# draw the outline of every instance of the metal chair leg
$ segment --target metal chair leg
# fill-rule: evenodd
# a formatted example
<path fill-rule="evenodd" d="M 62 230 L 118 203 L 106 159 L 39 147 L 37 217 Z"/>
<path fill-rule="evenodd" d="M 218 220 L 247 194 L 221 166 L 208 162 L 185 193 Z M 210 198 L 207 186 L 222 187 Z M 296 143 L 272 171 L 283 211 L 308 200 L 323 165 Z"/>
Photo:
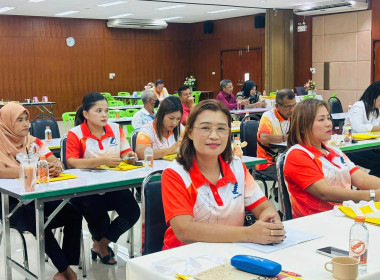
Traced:
<path fill-rule="evenodd" d="M 27 249 L 26 245 L 26 241 L 22 231 L 18 230 L 17 231 L 19 234 L 20 238 L 22 242 L 23 257 L 24 261 L 23 264 L 24 264 L 24 268 L 27 270 L 29 270 L 28 257 Z M 28 278 L 25 278 L 25 280 L 28 280 Z"/>
<path fill-rule="evenodd" d="M 81 242 L 80 240 L 81 245 L 80 256 L 79 265 L 79 269 L 82 269 L 82 272 L 83 278 L 86 278 L 87 275 L 86 264 L 85 250 L 84 245 L 83 231 L 81 231 Z"/>

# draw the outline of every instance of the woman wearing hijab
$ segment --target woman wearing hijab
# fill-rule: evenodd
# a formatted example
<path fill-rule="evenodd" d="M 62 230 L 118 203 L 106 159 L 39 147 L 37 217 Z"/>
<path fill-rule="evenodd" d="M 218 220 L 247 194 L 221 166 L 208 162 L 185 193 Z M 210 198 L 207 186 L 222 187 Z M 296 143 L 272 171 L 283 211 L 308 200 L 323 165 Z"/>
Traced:
<path fill-rule="evenodd" d="M 256 83 L 250 80 L 246 80 L 244 84 L 241 91 L 237 93 L 236 98 L 242 100 L 246 99 L 249 101 L 249 105 L 245 105 L 245 108 L 250 108 L 263 107 L 263 108 L 267 106 L 267 103 L 263 100 L 262 102 L 259 98 L 261 94 L 257 91 L 257 87 Z"/>
<path fill-rule="evenodd" d="M 61 170 L 60 163 L 56 157 L 51 153 L 46 145 L 41 140 L 29 135 L 29 112 L 21 105 L 14 103 L 9 103 L 0 109 L 0 178 L 19 178 L 20 163 L 16 159 L 17 153 L 26 153 L 33 145 L 37 145 L 40 155 L 45 156 L 50 166 L 50 176 L 59 176 Z M 79 260 L 82 217 L 70 204 L 66 204 L 54 218 L 45 231 L 45 251 L 58 271 L 52 279 L 59 280 L 73 280 L 77 279 L 75 272 L 70 267 L 70 265 L 77 265 Z M 28 231 L 36 236 L 36 230 L 35 209 L 32 203 L 28 203 L 19 208 L 10 219 L 10 224 L 15 227 Z M 62 250 L 52 232 L 53 228 L 61 227 L 64 226 L 64 236 Z M 45 215 L 48 216 L 55 210 L 60 203 L 60 201 L 45 202 Z M 11 212 L 15 208 L 18 203 L 17 198 L 9 197 L 9 207 Z"/>

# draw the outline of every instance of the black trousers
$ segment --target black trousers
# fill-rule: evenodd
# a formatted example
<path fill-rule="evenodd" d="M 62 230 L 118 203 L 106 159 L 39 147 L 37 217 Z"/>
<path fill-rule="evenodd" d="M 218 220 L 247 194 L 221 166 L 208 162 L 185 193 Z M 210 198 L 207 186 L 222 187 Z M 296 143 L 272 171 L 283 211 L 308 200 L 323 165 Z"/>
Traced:
<path fill-rule="evenodd" d="M 363 151 L 348 153 L 346 154 L 349 159 L 356 165 L 358 165 L 362 167 L 370 170 L 369 174 L 375 176 L 380 177 L 380 149 L 374 149 L 376 150 L 371 150 Z"/>
<path fill-rule="evenodd" d="M 69 203 L 61 209 L 48 226 L 45 231 L 45 251 L 59 272 L 63 272 L 71 265 L 78 265 L 80 253 L 80 241 L 82 225 L 82 215 L 78 210 Z M 36 237 L 36 223 L 34 203 L 30 203 L 19 208 L 10 219 L 11 226 L 30 232 Z M 60 203 L 62 201 L 52 201 L 44 204 L 44 211 L 45 217 L 50 215 Z M 64 233 L 62 250 L 52 232 L 53 228 L 64 227 L 63 232 Z M 18 203 L 17 199 L 10 197 L 9 200 L 10 211 L 15 208 Z"/>
<path fill-rule="evenodd" d="M 128 190 L 121 190 L 119 191 L 109 192 L 102 195 L 94 195 L 77 198 L 72 202 L 82 210 L 83 215 L 88 223 L 88 227 L 93 239 L 99 241 L 104 237 L 113 242 L 117 242 L 120 236 L 132 227 L 137 221 L 140 215 L 140 209 L 132 193 Z M 117 211 L 118 217 L 111 222 L 107 211 L 111 211 L 113 210 Z"/>

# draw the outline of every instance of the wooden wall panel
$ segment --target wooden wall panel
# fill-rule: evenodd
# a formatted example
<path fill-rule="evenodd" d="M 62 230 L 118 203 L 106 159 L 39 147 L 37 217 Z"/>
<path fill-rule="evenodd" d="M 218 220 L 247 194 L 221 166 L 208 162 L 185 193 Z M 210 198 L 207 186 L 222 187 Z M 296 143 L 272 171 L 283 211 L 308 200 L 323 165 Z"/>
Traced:
<path fill-rule="evenodd" d="M 372 2 L 371 0 L 372 18 L 372 39 L 375 40 L 379 40 L 380 38 L 380 1 L 373 0 Z"/>
<path fill-rule="evenodd" d="M 27 17 L 17 16 L 0 15 L 0 37 L 28 37 L 33 36 L 33 27 L 31 19 Z"/>
<path fill-rule="evenodd" d="M 313 79 L 309 69 L 312 67 L 312 17 L 310 16 L 305 17 L 301 16 L 294 16 L 294 86 L 301 86 L 305 84 L 309 79 Z M 297 32 L 298 23 L 303 21 L 304 19 L 308 27 L 306 32 Z"/>
<path fill-rule="evenodd" d="M 116 73 L 116 77 L 112 80 L 107 79 L 106 86 L 111 93 L 116 95 L 120 91 L 130 91 L 138 88 L 135 82 L 136 65 L 135 60 L 135 40 L 106 40 L 104 48 L 105 58 L 105 70 L 106 74 L 111 73 Z"/>
<path fill-rule="evenodd" d="M 69 19 L 69 36 L 73 36 L 75 38 L 94 38 L 103 39 L 105 35 L 104 35 L 107 27 L 106 26 L 106 21 L 101 20 L 81 19 Z"/>
<path fill-rule="evenodd" d="M 36 17 L 32 19 L 33 25 L 33 33 L 35 37 L 59 37 L 64 39 L 69 36 L 70 32 L 69 33 L 70 26 L 69 24 L 70 20 L 68 19 L 56 18 Z"/>

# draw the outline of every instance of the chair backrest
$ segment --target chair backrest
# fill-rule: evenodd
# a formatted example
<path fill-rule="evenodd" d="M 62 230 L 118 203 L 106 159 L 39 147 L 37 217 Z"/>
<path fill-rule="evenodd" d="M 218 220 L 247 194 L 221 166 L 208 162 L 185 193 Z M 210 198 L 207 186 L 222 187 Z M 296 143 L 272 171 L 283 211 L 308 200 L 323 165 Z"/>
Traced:
<path fill-rule="evenodd" d="M 135 113 L 136 113 L 140 110 L 138 109 L 126 109 L 125 111 L 126 117 L 133 117 Z"/>
<path fill-rule="evenodd" d="M 61 161 L 64 165 L 65 169 L 68 169 L 66 158 L 66 146 L 67 138 L 67 134 L 65 134 L 61 139 L 60 144 L 61 148 L 61 152 L 60 157 Z"/>
<path fill-rule="evenodd" d="M 337 97 L 333 96 L 335 97 L 330 97 L 328 101 L 330 109 L 330 114 L 337 113 L 342 113 L 343 111 L 342 105 L 340 101 Z"/>
<path fill-rule="evenodd" d="M 75 126 L 75 120 L 76 112 L 66 112 L 62 114 L 62 120 L 63 120 L 66 131 L 66 132 Z"/>
<path fill-rule="evenodd" d="M 285 181 L 284 176 L 283 170 L 285 158 L 285 153 L 281 153 L 283 154 L 279 154 L 277 159 L 276 166 L 278 177 L 278 184 L 279 196 L 278 194 L 280 205 L 280 210 L 283 214 L 283 221 L 292 219 L 292 212 L 291 203 L 290 201 L 288 189 Z"/>
<path fill-rule="evenodd" d="M 259 123 L 259 121 L 255 120 L 249 120 L 251 121 L 247 121 L 241 122 L 240 127 L 240 137 L 242 142 L 245 141 L 247 142 L 247 146 L 243 148 L 243 154 L 247 156 L 249 156 L 256 157 L 257 153 L 257 134 Z"/>
<path fill-rule="evenodd" d="M 133 134 L 132 132 L 130 143 L 131 141 L 131 147 L 134 152 L 135 152 L 136 147 L 136 143 L 138 132 L 139 131 L 133 131 Z"/>
<path fill-rule="evenodd" d="M 130 93 L 128 92 L 118 92 L 118 96 L 130 96 Z"/>
<path fill-rule="evenodd" d="M 122 101 L 114 100 L 108 100 L 107 98 L 108 104 L 111 108 L 112 107 L 120 106 L 124 106 L 124 103 Z"/>
<path fill-rule="evenodd" d="M 60 134 L 58 124 L 54 118 L 51 115 L 41 114 L 35 117 L 32 121 L 30 125 L 30 134 L 35 137 L 41 139 L 45 139 L 45 132 L 46 126 L 50 126 L 50 128 L 52 132 L 52 138 L 60 138 Z"/>
<path fill-rule="evenodd" d="M 141 249 L 142 255 L 145 255 L 156 252 L 161 251 L 163 246 L 164 235 L 167 228 L 165 218 L 162 200 L 161 189 L 161 181 L 151 181 L 151 179 L 154 175 L 163 173 L 161 169 L 160 171 L 155 171 L 148 175 L 144 180 L 142 184 L 142 247 Z"/>
<path fill-rule="evenodd" d="M 191 94 L 194 96 L 194 104 L 198 104 L 199 102 L 200 97 L 201 93 L 201 91 L 195 91 Z"/>
<path fill-rule="evenodd" d="M 142 100 L 140 98 L 138 101 L 137 99 L 136 105 L 144 105 Z"/>

